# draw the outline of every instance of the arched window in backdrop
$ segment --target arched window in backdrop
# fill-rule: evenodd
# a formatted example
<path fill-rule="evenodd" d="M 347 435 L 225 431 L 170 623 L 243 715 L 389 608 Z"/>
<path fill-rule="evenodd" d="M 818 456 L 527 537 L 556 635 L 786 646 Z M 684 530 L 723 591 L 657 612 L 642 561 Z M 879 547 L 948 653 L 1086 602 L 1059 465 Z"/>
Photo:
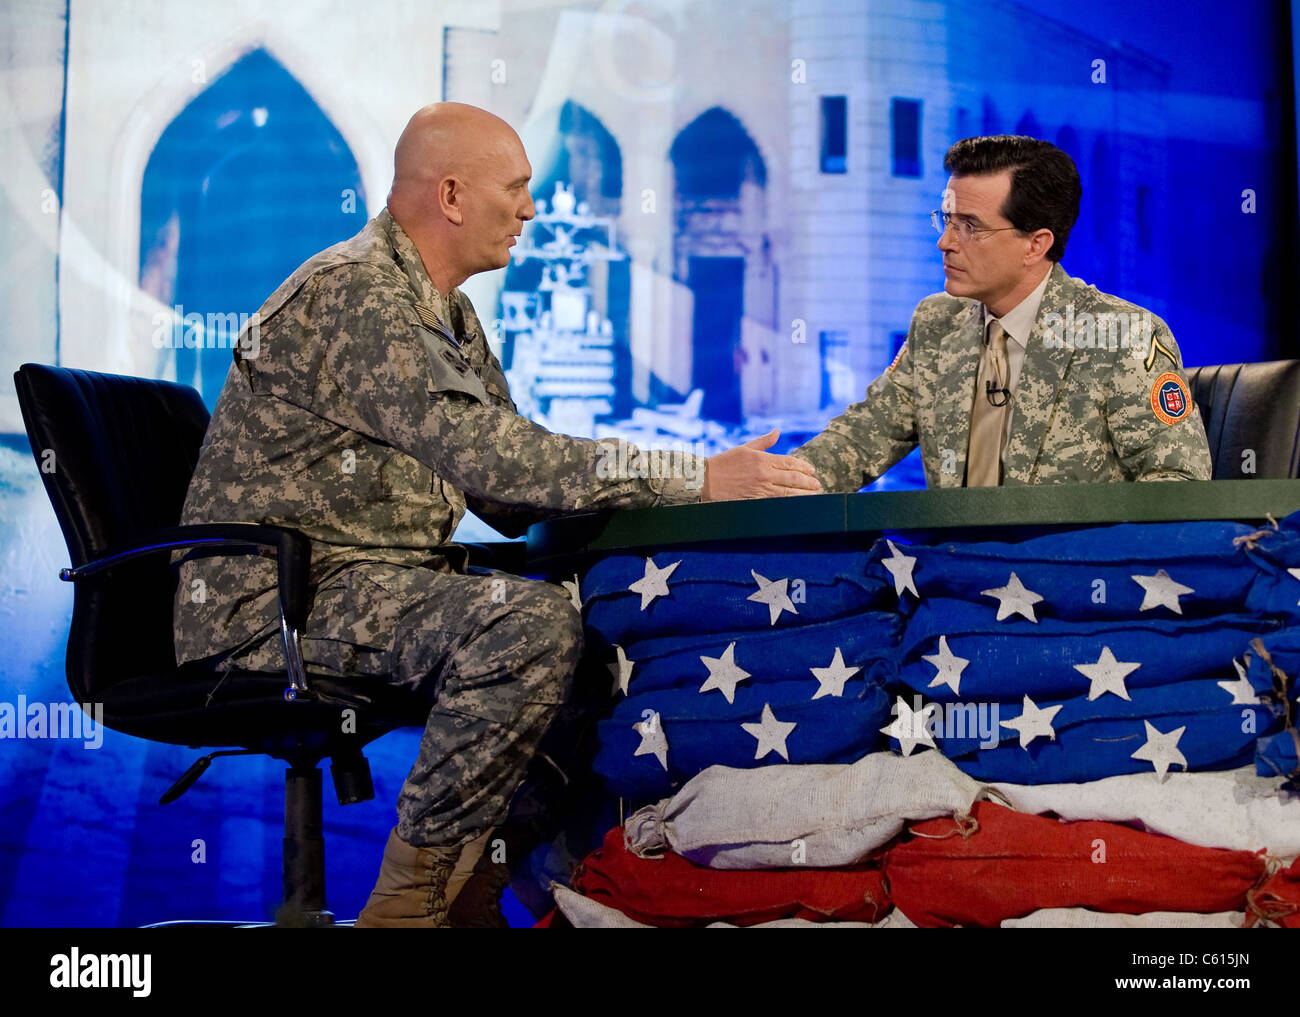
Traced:
<path fill-rule="evenodd" d="M 762 257 L 766 215 L 767 170 L 758 148 L 736 116 L 716 106 L 699 115 L 680 132 L 669 150 L 676 178 L 675 266 L 677 278 L 686 282 L 693 294 L 691 387 L 704 390 L 702 416 L 734 425 L 744 419 L 741 391 L 747 356 L 741 345 L 741 324 L 747 302 L 746 275 L 770 278 L 762 265 L 749 265 L 750 257 Z"/>
<path fill-rule="evenodd" d="M 366 202 L 356 161 L 341 135 L 302 86 L 263 48 L 243 56 L 188 104 L 163 132 L 149 159 L 142 182 L 140 262 L 140 286 L 177 313 L 173 342 L 177 380 L 198 388 L 210 410 L 214 406 L 231 362 L 232 324 L 255 312 L 286 277 L 311 255 L 358 232 L 367 220 Z M 207 327 L 201 332 L 182 323 L 182 316 L 200 314 Z"/>

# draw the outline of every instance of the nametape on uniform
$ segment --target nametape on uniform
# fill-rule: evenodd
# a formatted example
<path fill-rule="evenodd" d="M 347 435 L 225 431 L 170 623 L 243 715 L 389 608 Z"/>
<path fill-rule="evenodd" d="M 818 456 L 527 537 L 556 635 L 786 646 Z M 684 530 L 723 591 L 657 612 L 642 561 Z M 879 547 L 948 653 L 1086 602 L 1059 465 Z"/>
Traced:
<path fill-rule="evenodd" d="M 1167 372 L 1160 375 L 1153 384 L 1150 395 L 1151 406 L 1157 418 L 1167 425 L 1174 425 L 1186 416 L 1192 403 L 1188 388 L 1179 375 L 1172 372 Z"/>

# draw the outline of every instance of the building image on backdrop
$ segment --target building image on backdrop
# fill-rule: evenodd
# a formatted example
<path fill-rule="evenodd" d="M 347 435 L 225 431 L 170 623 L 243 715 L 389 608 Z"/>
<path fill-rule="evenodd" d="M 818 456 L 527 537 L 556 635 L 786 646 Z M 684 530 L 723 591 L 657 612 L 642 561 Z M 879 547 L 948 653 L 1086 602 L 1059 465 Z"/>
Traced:
<path fill-rule="evenodd" d="M 141 0 L 127 9 L 82 0 L 22 0 L 0 14 L 18 48 L 3 58 L 6 307 L 0 326 L 0 487 L 4 573 L 0 612 L 26 619 L 30 635 L 0 668 L 0 685 L 60 699 L 70 596 L 53 578 L 66 555 L 26 445 L 11 372 L 26 361 L 185 382 L 214 406 L 240 330 L 285 277 L 308 256 L 355 233 L 385 205 L 396 137 L 417 107 L 447 99 L 492 110 L 518 130 L 533 166 L 536 210 L 506 268 L 465 282 L 521 412 L 555 431 L 711 454 L 779 427 L 782 451 L 818 432 L 892 361 L 919 300 L 942 288 L 941 257 L 928 218 L 945 185 L 944 151 L 967 135 L 1007 133 L 1047 138 L 1074 157 L 1084 184 L 1083 206 L 1063 263 L 1069 273 L 1150 309 L 1170 323 L 1188 365 L 1289 355 L 1281 349 L 1282 217 L 1242 213 L 1246 190 L 1264 204 L 1295 187 L 1280 171 L 1279 89 L 1291 90 L 1290 69 L 1266 60 L 1239 79 L 1193 80 L 1186 69 L 1214 47 L 1195 24 L 1160 36 L 1132 25 L 1158 15 L 1109 2 L 1078 18 L 1070 5 L 956 0 L 715 0 L 408 4 L 375 0 L 359 21 L 348 4 L 303 0 L 271 10 L 253 0 L 196 6 Z M 130 779 L 100 818 L 81 816 L 97 838 L 119 839 L 93 878 L 109 889 L 88 914 L 75 886 L 51 902 L 23 889 L 76 841 L 35 856 L 22 839 L 62 826 L 82 756 L 31 761 L 0 755 L 1 786 L 43 789 L 15 795 L 3 808 L 14 840 L 0 851 L 0 923 L 131 923 L 155 917 L 190 874 L 160 847 L 176 819 L 154 817 L 144 786 L 189 764 L 184 751 L 112 737 L 103 750 Z M 230 760 L 250 776 L 207 789 L 225 820 L 200 819 L 201 798 L 174 806 L 227 853 L 209 910 L 255 911 L 278 897 L 278 788 L 270 760 Z M 370 831 L 383 827 L 384 793 L 342 821 L 355 832 L 330 850 L 359 860 L 356 886 L 336 881 L 335 894 L 362 899 L 370 871 Z M 412 731 L 374 747 L 375 771 L 410 754 Z M 875 486 L 924 486 L 916 454 Z M 1242 39 L 1267 54 L 1272 23 L 1242 16 Z M 491 529 L 469 517 L 458 536 L 492 537 Z"/>

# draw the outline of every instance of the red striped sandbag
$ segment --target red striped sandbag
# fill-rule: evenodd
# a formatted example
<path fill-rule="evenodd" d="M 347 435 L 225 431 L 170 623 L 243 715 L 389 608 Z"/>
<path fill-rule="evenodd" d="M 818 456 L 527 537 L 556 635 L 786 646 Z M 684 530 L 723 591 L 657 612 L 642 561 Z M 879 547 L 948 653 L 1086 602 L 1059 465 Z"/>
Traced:
<path fill-rule="evenodd" d="M 910 827 L 911 839 L 894 844 L 883 859 L 890 897 L 918 927 L 961 926 L 991 927 L 1045 908 L 1085 907 L 1104 912 L 1135 914 L 1157 911 L 1212 912 L 1244 910 L 1247 894 L 1265 873 L 1264 854 L 1196 846 L 1117 824 L 1097 821 L 1067 822 L 1018 812 L 985 800 L 976 804 L 970 818 L 935 818 Z"/>
<path fill-rule="evenodd" d="M 816 921 L 849 921 L 878 922 L 891 909 L 878 859 L 850 867 L 821 869 L 799 867 L 758 871 L 715 870 L 695 865 L 671 851 L 653 858 L 639 858 L 625 848 L 622 827 L 616 827 L 607 833 L 603 845 L 581 862 L 572 879 L 573 889 L 638 921 L 660 927 L 700 927 L 719 920 L 743 926 L 784 918 L 801 918 Z"/>

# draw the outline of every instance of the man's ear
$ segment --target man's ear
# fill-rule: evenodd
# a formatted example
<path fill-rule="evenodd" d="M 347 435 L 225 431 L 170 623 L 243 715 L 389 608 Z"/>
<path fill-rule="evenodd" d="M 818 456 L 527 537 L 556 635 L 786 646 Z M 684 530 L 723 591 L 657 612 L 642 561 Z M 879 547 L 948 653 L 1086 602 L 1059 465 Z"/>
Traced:
<path fill-rule="evenodd" d="M 1050 229 L 1042 228 L 1033 233 L 1030 237 L 1030 246 L 1026 256 L 1026 264 L 1035 264 L 1044 257 L 1051 248 L 1054 242 L 1054 234 Z"/>
<path fill-rule="evenodd" d="M 437 185 L 437 203 L 440 213 L 450 222 L 458 226 L 463 223 L 463 210 L 461 206 L 461 197 L 463 189 L 456 177 L 444 177 Z"/>

